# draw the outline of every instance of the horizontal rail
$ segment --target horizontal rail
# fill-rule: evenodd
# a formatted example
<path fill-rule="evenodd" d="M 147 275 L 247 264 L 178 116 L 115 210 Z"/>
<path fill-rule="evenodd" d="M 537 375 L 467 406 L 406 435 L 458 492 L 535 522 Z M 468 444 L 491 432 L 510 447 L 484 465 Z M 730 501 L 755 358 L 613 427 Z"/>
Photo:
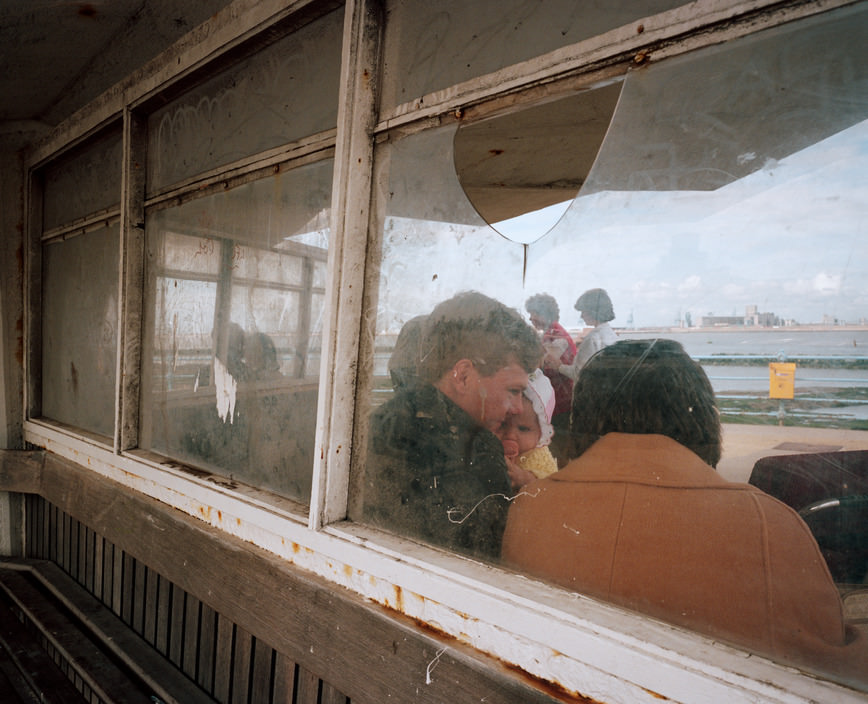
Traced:
<path fill-rule="evenodd" d="M 764 360 L 771 359 L 775 361 L 821 360 L 828 361 L 868 361 L 868 356 L 852 355 L 787 355 L 780 353 L 776 354 L 724 354 L 702 355 L 692 355 L 692 358 L 697 361 L 732 360 Z"/>
<path fill-rule="evenodd" d="M 838 378 L 806 377 L 798 376 L 795 381 L 800 382 L 837 383 L 843 385 L 849 386 L 856 385 L 868 385 L 868 377 L 863 379 L 857 378 Z M 766 375 L 762 376 L 727 376 L 706 374 L 710 380 L 731 381 L 743 381 L 768 382 L 768 378 Z"/>

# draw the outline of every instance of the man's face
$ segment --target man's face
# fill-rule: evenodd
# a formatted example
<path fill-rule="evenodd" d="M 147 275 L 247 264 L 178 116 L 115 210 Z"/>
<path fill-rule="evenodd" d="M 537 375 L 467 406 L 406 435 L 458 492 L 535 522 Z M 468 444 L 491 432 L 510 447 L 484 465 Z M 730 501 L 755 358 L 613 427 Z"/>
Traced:
<path fill-rule="evenodd" d="M 468 392 L 465 397 L 466 403 L 461 406 L 480 424 L 493 432 L 498 430 L 508 416 L 522 413 L 522 394 L 528 382 L 528 374 L 520 365 L 513 363 L 501 368 L 489 376 L 483 376 L 474 368 L 468 386 Z"/>

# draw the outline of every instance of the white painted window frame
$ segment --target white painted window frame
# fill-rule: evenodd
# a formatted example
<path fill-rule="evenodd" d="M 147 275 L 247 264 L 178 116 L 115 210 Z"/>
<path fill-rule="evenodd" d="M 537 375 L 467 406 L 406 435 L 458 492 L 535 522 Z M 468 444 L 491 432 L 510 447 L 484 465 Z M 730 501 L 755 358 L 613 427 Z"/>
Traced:
<path fill-rule="evenodd" d="M 865 702 L 865 695 L 753 656 L 703 637 L 512 573 L 420 545 L 360 525 L 344 522 L 352 461 L 356 395 L 365 285 L 374 285 L 377 273 L 365 270 L 371 206 L 373 141 L 394 128 L 415 130 L 515 94 L 542 94 L 557 82 L 591 83 L 635 58 L 655 61 L 847 4 L 853 0 L 802 2 L 700 0 L 435 93 L 376 116 L 376 78 L 384 8 L 378 0 L 346 1 L 339 113 L 336 137 L 332 237 L 318 411 L 313 493 L 310 509 L 255 489 L 232 489 L 189 474 L 136 447 L 141 305 L 143 190 L 133 163 L 144 145 L 137 108 L 168 85 L 205 66 L 215 57 L 310 5 L 314 1 L 238 0 L 171 48 L 171 59 L 157 58 L 60 126 L 31 154 L 33 168 L 120 116 L 124 119 L 124 165 L 121 204 L 122 245 L 119 272 L 122 299 L 118 357 L 117 420 L 113 445 L 35 418 L 24 420 L 24 439 L 270 551 L 289 562 L 422 622 L 571 692 L 605 702 L 657 702 L 661 699 L 697 702 Z M 31 262 L 38 261 L 39 221 L 32 216 L 29 223 L 27 341 L 38 318 L 38 279 Z M 33 371 L 38 370 L 38 344 L 27 344 L 25 408 L 32 408 Z M 419 673 L 420 688 L 437 672 Z"/>

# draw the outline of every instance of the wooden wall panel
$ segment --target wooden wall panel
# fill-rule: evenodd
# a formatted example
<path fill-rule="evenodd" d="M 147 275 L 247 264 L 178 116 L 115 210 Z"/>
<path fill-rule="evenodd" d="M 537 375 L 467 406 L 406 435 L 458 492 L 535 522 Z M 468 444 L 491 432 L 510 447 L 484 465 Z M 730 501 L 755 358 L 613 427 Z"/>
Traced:
<path fill-rule="evenodd" d="M 295 704 L 319 704 L 320 679 L 311 672 L 304 668 L 299 668 L 296 679 L 296 689 Z"/>
<path fill-rule="evenodd" d="M 171 602 L 172 585 L 168 580 L 160 576 L 158 582 L 158 598 L 155 610 L 154 618 L 156 622 L 155 626 L 156 630 L 155 647 L 159 652 L 165 655 L 168 653 L 169 635 L 169 606 Z"/>
<path fill-rule="evenodd" d="M 280 653 L 275 653 L 274 665 L 273 690 L 273 704 L 294 704 L 294 696 L 297 666 L 294 662 L 284 655 Z"/>
<path fill-rule="evenodd" d="M 199 657 L 201 618 L 201 602 L 192 595 L 186 594 L 185 599 L 185 609 L 184 628 L 182 636 L 183 644 L 182 653 L 183 651 L 182 670 L 195 680 L 197 675 Z"/>
<path fill-rule="evenodd" d="M 143 611 L 142 637 L 152 645 L 156 645 L 157 620 L 159 609 L 159 575 L 152 570 L 146 568 L 145 589 L 145 602 L 148 606 Z"/>
<path fill-rule="evenodd" d="M 0 450 L 0 490 L 26 492 L 27 557 L 52 560 L 134 628 L 217 702 L 253 704 L 379 704 L 384 701 L 413 701 L 419 704 L 490 701 L 553 704 L 557 700 L 466 645 L 417 628 L 413 623 L 291 565 L 269 553 L 50 453 L 21 453 Z M 439 652 L 438 676 L 430 685 L 419 688 L 419 675 Z M 88 544 L 93 540 L 93 577 L 88 577 Z M 43 466 L 36 468 L 33 456 L 43 456 Z"/>
<path fill-rule="evenodd" d="M 235 640 L 233 650 L 233 657 L 231 695 L 231 704 L 245 704 L 248 700 L 249 693 L 253 652 L 253 640 L 251 634 L 236 624 L 235 631 Z"/>
<path fill-rule="evenodd" d="M 200 632 L 196 681 L 205 691 L 213 691 L 214 681 L 214 670 L 217 640 L 217 613 L 206 604 L 201 603 Z"/>
<path fill-rule="evenodd" d="M 275 651 L 263 642 L 253 638 L 252 666 L 250 684 L 250 702 L 265 701 L 271 700 L 273 688 L 273 670 Z"/>
<path fill-rule="evenodd" d="M 216 699 L 222 702 L 229 701 L 231 681 L 234 634 L 235 626 L 227 619 L 218 614 L 215 663 L 215 673 L 213 693 Z"/>

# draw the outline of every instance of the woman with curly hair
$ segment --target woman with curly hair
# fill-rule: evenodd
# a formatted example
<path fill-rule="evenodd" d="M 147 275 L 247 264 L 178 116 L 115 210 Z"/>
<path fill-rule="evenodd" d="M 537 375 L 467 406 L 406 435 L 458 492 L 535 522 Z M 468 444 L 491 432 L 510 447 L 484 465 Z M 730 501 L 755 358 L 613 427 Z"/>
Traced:
<path fill-rule="evenodd" d="M 533 326 L 542 333 L 541 341 L 546 353 L 546 361 L 543 365 L 543 372 L 550 382 L 554 391 L 554 408 L 551 420 L 554 432 L 551 444 L 551 451 L 561 466 L 566 463 L 569 420 L 573 387 L 573 379 L 559 371 L 561 365 L 571 366 L 576 355 L 577 347 L 571 336 L 559 323 L 559 308 L 555 298 L 546 293 L 538 293 L 527 299 L 525 306 Z"/>

